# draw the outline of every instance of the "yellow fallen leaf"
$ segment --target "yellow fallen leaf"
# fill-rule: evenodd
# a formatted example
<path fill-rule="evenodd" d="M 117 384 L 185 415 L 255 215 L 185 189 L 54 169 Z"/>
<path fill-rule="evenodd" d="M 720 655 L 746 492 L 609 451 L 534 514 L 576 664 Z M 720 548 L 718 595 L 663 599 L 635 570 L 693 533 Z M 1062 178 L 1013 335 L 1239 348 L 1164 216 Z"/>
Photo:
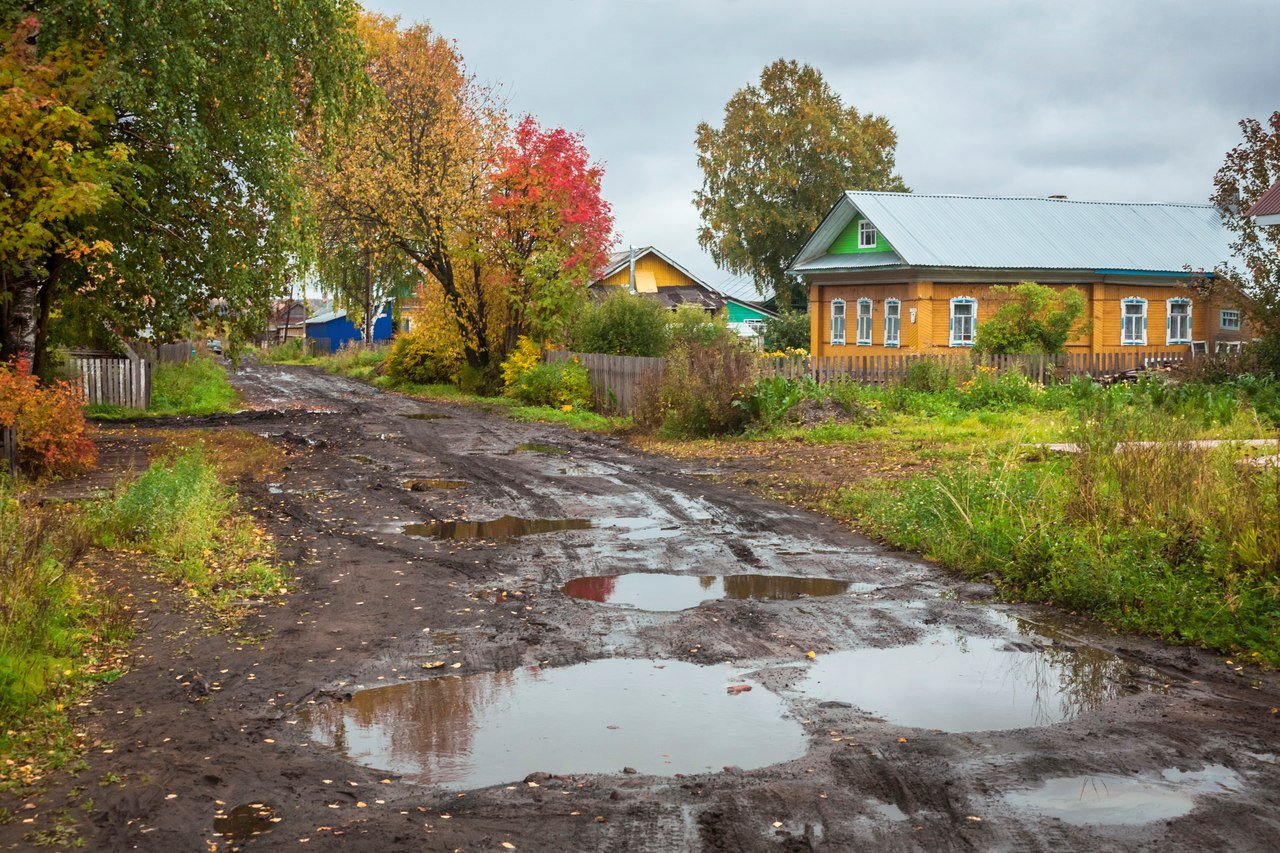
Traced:
<path fill-rule="evenodd" d="M 457 662 L 453 664 L 450 667 L 456 669 L 461 667 L 463 663 L 459 662 Z"/>
<path fill-rule="evenodd" d="M 516 849 L 515 845 L 509 842 L 504 841 L 500 844 L 504 849 L 508 849 L 512 850 Z"/>
<path fill-rule="evenodd" d="M 816 651 L 807 651 L 806 657 L 811 660 L 816 659 Z"/>
<path fill-rule="evenodd" d="M 363 801 L 357 801 L 356 806 L 358 808 L 366 808 L 367 804 Z"/>

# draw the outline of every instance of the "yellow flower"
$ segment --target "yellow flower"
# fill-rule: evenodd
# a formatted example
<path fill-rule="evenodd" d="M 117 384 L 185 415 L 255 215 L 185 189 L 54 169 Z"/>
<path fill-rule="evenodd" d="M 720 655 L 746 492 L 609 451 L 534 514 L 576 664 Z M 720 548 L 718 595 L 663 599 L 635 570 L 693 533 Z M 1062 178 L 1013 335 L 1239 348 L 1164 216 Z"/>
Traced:
<path fill-rule="evenodd" d="M 561 408 L 562 411 L 567 413 L 573 411 L 573 404 L 564 404 Z"/>

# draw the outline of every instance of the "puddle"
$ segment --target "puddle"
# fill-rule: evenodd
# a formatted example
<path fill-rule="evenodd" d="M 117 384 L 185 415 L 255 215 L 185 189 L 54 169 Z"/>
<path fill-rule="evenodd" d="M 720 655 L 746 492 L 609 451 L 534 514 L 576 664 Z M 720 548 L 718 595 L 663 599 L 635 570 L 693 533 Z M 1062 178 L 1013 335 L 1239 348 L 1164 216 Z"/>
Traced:
<path fill-rule="evenodd" d="M 214 834 L 230 841 L 245 840 L 271 831 L 278 819 L 275 819 L 273 807 L 263 802 L 255 802 L 234 807 L 229 812 L 215 816 L 213 824 Z"/>
<path fill-rule="evenodd" d="M 1242 781 L 1238 774 L 1222 765 L 1209 765 L 1199 771 L 1164 770 L 1160 773 L 1126 777 L 1112 774 L 1102 774 L 1051 779 L 1038 789 L 1010 792 L 1002 797 L 1006 803 L 1075 825 L 1131 825 L 1170 820 L 1187 814 L 1193 810 L 1196 798 L 1202 795 L 1237 791 Z"/>
<path fill-rule="evenodd" d="M 622 537 L 629 540 L 642 541 L 680 536 L 682 532 L 680 525 L 672 523 L 665 525 L 648 517 L 616 517 L 600 521 L 599 526 L 612 529 L 620 529 Z"/>
<path fill-rule="evenodd" d="M 444 414 L 432 413 L 413 413 L 403 415 L 404 418 L 418 420 L 429 421 L 449 418 L 450 416 Z"/>
<path fill-rule="evenodd" d="M 877 801 L 872 801 L 870 805 L 873 811 L 881 817 L 894 822 L 907 820 L 909 816 L 904 812 L 895 804 Z"/>
<path fill-rule="evenodd" d="M 745 574 L 726 576 L 694 576 L 654 573 L 635 573 L 611 576 L 584 577 L 569 581 L 560 590 L 572 598 L 649 611 L 677 611 L 695 607 L 706 601 L 722 599 L 741 600 L 794 600 L 805 597 L 838 595 L 847 591 L 851 583 L 829 579 Z"/>
<path fill-rule="evenodd" d="M 350 702 L 312 707 L 302 716 L 314 739 L 330 744 L 356 762 L 425 783 L 463 790 L 519 780 L 534 771 L 556 774 L 621 773 L 624 767 L 655 776 L 720 771 L 726 764 L 753 769 L 803 756 L 808 743 L 799 722 L 785 717 L 782 699 L 762 687 L 733 696 L 725 688 L 740 681 L 742 672 L 726 665 L 701 666 L 679 661 L 604 659 L 561 668 L 528 667 L 513 671 L 431 679 L 358 692 Z"/>
<path fill-rule="evenodd" d="M 446 540 L 481 540 L 509 542 L 519 537 L 568 530 L 588 529 L 593 525 L 587 519 L 529 519 L 510 516 L 504 516 L 497 519 L 485 521 L 473 521 L 463 520 L 410 524 L 403 527 L 401 532 L 410 535 Z"/>
<path fill-rule="evenodd" d="M 404 481 L 404 487 L 409 490 L 417 492 L 424 491 L 457 489 L 467 485 L 466 481 L 442 479 L 422 478 L 424 479 L 412 479 Z"/>
<path fill-rule="evenodd" d="M 549 444 L 536 442 L 528 442 L 517 445 L 515 449 L 520 452 L 530 452 L 548 454 L 564 455 L 569 452 L 564 448 Z"/>
<path fill-rule="evenodd" d="M 957 732 L 996 730 L 1049 725 L 1068 720 L 1136 690 L 1158 690 L 1138 675 L 1156 676 L 1106 652 L 1088 647 L 1057 646 L 1020 620 L 1008 619 L 1013 636 L 984 637 L 965 635 L 951 628 L 927 635 L 916 644 L 891 648 L 863 648 L 819 656 L 798 689 L 810 698 L 848 702 L 869 713 L 900 725 Z"/>

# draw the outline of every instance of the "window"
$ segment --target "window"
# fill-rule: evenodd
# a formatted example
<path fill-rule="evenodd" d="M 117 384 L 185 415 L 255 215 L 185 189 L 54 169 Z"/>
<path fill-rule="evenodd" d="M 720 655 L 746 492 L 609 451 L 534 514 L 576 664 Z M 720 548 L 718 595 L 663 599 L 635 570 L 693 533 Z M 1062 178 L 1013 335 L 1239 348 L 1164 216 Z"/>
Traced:
<path fill-rule="evenodd" d="M 761 336 L 765 333 L 766 325 L 766 321 L 761 319 L 748 319 L 744 321 L 749 328 Z"/>
<path fill-rule="evenodd" d="M 1122 300 L 1121 335 L 1121 345 L 1147 345 L 1147 300 L 1139 298 L 1129 298 Z"/>
<path fill-rule="evenodd" d="M 831 307 L 831 316 L 830 343 L 834 345 L 845 345 L 846 316 L 845 318 L 845 304 L 844 300 L 837 299 L 832 302 Z"/>
<path fill-rule="evenodd" d="M 871 299 L 859 299 L 857 305 L 857 335 L 856 342 L 859 346 L 872 344 L 872 304 Z"/>
<path fill-rule="evenodd" d="M 950 302 L 951 309 L 950 322 L 950 346 L 970 346 L 974 344 L 976 329 L 976 300 L 967 297 L 953 298 Z"/>
<path fill-rule="evenodd" d="M 1230 330 L 1237 331 L 1241 329 L 1241 313 L 1237 310 L 1222 310 L 1220 313 L 1220 328 L 1223 330 Z"/>
<path fill-rule="evenodd" d="M 859 222 L 859 240 L 858 245 L 859 249 L 875 248 L 877 244 L 877 230 L 874 224 L 866 219 Z"/>
<path fill-rule="evenodd" d="M 1173 299 L 1167 301 L 1167 345 L 1189 343 L 1192 336 L 1192 304 L 1190 299 Z"/>
<path fill-rule="evenodd" d="M 884 337 L 884 346 L 889 347 L 898 347 L 900 343 L 901 311 L 899 299 L 888 299 L 885 304 Z"/>

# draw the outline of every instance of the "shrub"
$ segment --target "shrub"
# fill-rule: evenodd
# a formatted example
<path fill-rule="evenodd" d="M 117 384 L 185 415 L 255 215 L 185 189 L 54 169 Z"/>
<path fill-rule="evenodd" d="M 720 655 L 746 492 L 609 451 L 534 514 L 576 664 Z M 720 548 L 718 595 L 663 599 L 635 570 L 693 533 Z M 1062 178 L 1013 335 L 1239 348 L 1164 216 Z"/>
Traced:
<path fill-rule="evenodd" d="M 562 407 L 589 408 L 591 401 L 591 389 L 587 368 L 576 361 L 563 361 L 552 363 L 542 363 L 520 375 L 510 390 L 514 397 L 527 404 Z"/>
<path fill-rule="evenodd" d="M 752 379 L 752 357 L 737 341 L 720 338 L 708 346 L 695 346 L 670 353 L 664 373 L 649 380 L 641 386 L 635 419 L 640 426 L 675 436 L 700 437 L 740 432 L 747 420 L 747 413 L 736 403 L 745 396 Z"/>
<path fill-rule="evenodd" d="M 768 319 L 765 324 L 765 349 L 769 351 L 803 350 L 807 353 L 810 343 L 810 315 L 801 311 L 783 310 L 779 315 Z"/>
<path fill-rule="evenodd" d="M 0 365 L 0 426 L 17 429 L 19 463 L 31 473 L 69 474 L 90 467 L 96 459 L 96 449 L 89 437 L 89 427 L 84 417 L 81 397 L 77 389 L 65 382 L 42 385 L 30 371 L 30 363 L 22 359 L 14 366 Z"/>
<path fill-rule="evenodd" d="M 542 348 L 534 341 L 526 336 L 521 336 L 518 340 L 514 350 L 501 365 L 504 386 L 509 389 L 516 385 L 521 377 L 542 363 Z"/>
<path fill-rule="evenodd" d="M 1038 390 L 1028 379 L 1019 372 L 1010 370 L 998 374 L 989 369 L 979 368 L 970 379 L 960 386 L 960 402 L 963 408 L 972 409 L 1005 410 L 1032 402 Z"/>
<path fill-rule="evenodd" d="M 1067 342 L 1088 305 L 1084 294 L 1076 287 L 1059 290 L 1032 282 L 1022 282 L 1012 287 L 995 285 L 990 291 L 1002 302 L 993 314 L 978 327 L 974 351 L 983 354 L 1022 354 L 1045 353 L 1053 354 L 1065 352 Z M 1086 326 L 1077 331 L 1084 332 L 1090 327 Z"/>
<path fill-rule="evenodd" d="M 442 341 L 440 337 L 426 332 L 413 331 L 397 337 L 386 360 L 387 375 L 395 382 L 408 382 L 422 384 L 450 382 L 456 379 L 463 365 L 460 350 Z"/>
<path fill-rule="evenodd" d="M 722 315 L 710 315 L 703 309 L 693 305 L 681 305 L 675 311 L 668 314 L 667 345 L 668 350 L 683 349 L 694 346 L 710 346 L 719 338 L 736 339 L 736 335 L 728 329 L 726 317 Z"/>
<path fill-rule="evenodd" d="M 573 349 L 580 352 L 653 357 L 663 356 L 667 348 L 668 334 L 667 311 L 655 300 L 619 291 L 600 301 L 589 304 L 582 313 L 571 335 Z"/>
<path fill-rule="evenodd" d="M 734 404 L 743 412 L 747 420 L 762 430 L 768 430 L 787 422 L 792 411 L 802 400 L 813 395 L 812 381 L 804 382 L 793 381 L 782 377 L 758 378 Z"/>

